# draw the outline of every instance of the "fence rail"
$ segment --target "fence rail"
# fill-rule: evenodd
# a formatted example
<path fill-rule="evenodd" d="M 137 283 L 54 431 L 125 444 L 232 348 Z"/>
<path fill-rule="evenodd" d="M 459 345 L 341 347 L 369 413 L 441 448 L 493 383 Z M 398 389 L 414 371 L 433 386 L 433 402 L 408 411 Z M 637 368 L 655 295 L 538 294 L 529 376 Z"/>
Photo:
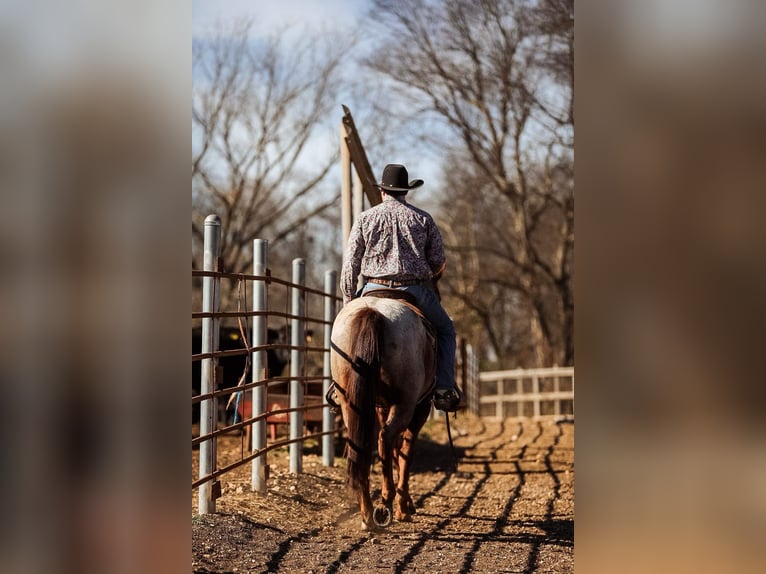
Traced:
<path fill-rule="evenodd" d="M 553 367 L 551 368 L 523 369 L 502 371 L 484 372 L 479 374 L 479 415 L 497 420 L 501 419 L 519 417 L 539 419 L 549 417 L 561 417 L 568 418 L 574 416 L 574 367 Z"/>

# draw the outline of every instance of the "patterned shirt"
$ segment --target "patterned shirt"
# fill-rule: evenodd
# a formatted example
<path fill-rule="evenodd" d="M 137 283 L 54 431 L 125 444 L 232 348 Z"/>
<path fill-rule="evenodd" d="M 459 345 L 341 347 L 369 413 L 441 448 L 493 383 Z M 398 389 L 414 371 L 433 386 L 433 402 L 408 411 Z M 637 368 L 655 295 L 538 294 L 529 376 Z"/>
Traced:
<path fill-rule="evenodd" d="M 407 203 L 405 199 L 383 194 L 383 202 L 363 212 L 352 227 L 345 253 L 341 275 L 341 290 L 346 303 L 356 295 L 357 279 L 361 271 L 364 277 L 395 280 L 429 280 L 445 261 L 443 242 L 439 231 L 430 214 Z"/>

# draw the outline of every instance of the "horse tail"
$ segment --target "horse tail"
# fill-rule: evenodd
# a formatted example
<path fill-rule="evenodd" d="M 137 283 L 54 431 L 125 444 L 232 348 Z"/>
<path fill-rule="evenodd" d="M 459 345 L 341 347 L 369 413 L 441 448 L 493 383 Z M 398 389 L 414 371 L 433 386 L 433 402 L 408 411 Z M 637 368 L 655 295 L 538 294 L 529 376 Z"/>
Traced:
<path fill-rule="evenodd" d="M 376 422 L 375 405 L 380 376 L 380 353 L 384 322 L 383 316 L 373 308 L 363 308 L 356 315 L 350 330 L 350 355 L 352 362 L 352 369 L 347 391 L 347 400 L 349 404 L 347 425 L 348 441 L 347 474 L 349 485 L 355 490 L 368 483 L 369 471 L 373 449 L 376 443 L 374 433 Z"/>

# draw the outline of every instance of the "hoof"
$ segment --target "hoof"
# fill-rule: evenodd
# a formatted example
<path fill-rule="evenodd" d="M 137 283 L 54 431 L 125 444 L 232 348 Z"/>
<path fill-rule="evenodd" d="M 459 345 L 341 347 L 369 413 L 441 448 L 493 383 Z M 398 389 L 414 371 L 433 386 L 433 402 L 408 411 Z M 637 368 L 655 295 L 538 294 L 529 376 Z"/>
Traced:
<path fill-rule="evenodd" d="M 398 512 L 395 517 L 397 521 L 404 522 L 412 522 L 412 518 L 411 514 L 407 513 Z"/>
<path fill-rule="evenodd" d="M 398 509 L 396 513 L 396 519 L 406 521 L 411 520 L 411 515 L 416 514 L 416 508 L 414 503 L 411 498 L 401 498 L 398 502 Z M 403 517 L 403 518 L 400 518 L 400 514 Z M 405 518 L 405 516 L 409 518 Z"/>
<path fill-rule="evenodd" d="M 377 506 L 373 512 L 373 520 L 376 526 L 383 528 L 387 527 L 391 524 L 393 520 L 393 516 L 391 511 L 388 507 L 384 506 Z"/>

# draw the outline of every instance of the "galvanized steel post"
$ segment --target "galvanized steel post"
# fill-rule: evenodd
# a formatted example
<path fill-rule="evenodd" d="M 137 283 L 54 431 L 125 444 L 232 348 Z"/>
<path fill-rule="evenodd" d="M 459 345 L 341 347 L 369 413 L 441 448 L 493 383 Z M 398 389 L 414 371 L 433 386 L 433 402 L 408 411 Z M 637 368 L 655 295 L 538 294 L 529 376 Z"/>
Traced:
<path fill-rule="evenodd" d="M 323 380 L 323 396 L 327 396 L 331 385 L 330 355 L 332 324 L 334 320 L 336 304 L 335 297 L 337 275 L 335 271 L 325 271 L 324 290 L 326 295 L 324 299 L 324 318 L 325 322 L 324 329 Z M 322 440 L 323 466 L 334 466 L 334 434 L 324 434 Z M 334 413 L 329 405 L 325 404 L 323 411 L 323 432 L 329 433 L 334 430 L 335 422 Z"/>
<path fill-rule="evenodd" d="M 217 271 L 220 254 L 221 224 L 220 216 L 210 214 L 204 221 L 204 246 L 203 271 Z M 202 311 L 207 313 L 220 311 L 220 278 L 204 276 L 203 281 Z M 219 331 L 220 319 L 216 317 L 203 317 L 202 322 L 202 354 L 211 353 L 219 349 Z M 208 398 L 201 401 L 200 408 L 200 436 L 208 435 L 215 430 L 217 407 L 216 398 Z M 200 443 L 199 477 L 202 478 L 211 474 L 215 467 L 215 437 Z M 211 358 L 201 360 L 201 394 L 208 394 L 214 392 L 217 358 Z M 215 501 L 212 480 L 199 485 L 198 498 L 198 513 L 203 514 L 215 512 Z"/>
<path fill-rule="evenodd" d="M 251 487 L 254 492 L 267 493 L 267 478 L 266 473 L 267 463 L 266 452 L 251 461 Z M 256 239 L 253 243 L 253 276 L 266 276 L 268 265 L 268 240 Z M 266 280 L 253 280 L 253 312 L 265 312 L 268 308 L 268 285 Z M 252 340 L 252 347 L 259 347 L 267 344 L 267 315 L 255 315 L 253 319 Z M 266 380 L 267 354 L 265 350 L 257 350 L 252 353 L 252 382 L 262 381 Z M 251 397 L 252 411 L 252 416 L 255 417 L 266 412 L 267 404 L 267 389 L 265 385 L 253 388 Z M 259 451 L 266 447 L 266 422 L 263 418 L 252 425 L 252 452 Z"/>
<path fill-rule="evenodd" d="M 294 285 L 291 289 L 292 293 L 291 304 L 291 326 L 290 393 L 289 400 L 290 408 L 298 408 L 304 405 L 303 381 L 299 378 L 303 375 L 303 367 L 304 351 L 298 347 L 305 346 L 304 324 L 305 302 L 305 261 L 296 257 L 293 261 L 292 272 L 292 281 Z M 290 473 L 302 474 L 302 457 L 303 445 L 301 441 L 290 443 L 289 451 L 290 465 Z M 290 440 L 299 439 L 303 434 L 303 411 L 290 411 Z"/>

